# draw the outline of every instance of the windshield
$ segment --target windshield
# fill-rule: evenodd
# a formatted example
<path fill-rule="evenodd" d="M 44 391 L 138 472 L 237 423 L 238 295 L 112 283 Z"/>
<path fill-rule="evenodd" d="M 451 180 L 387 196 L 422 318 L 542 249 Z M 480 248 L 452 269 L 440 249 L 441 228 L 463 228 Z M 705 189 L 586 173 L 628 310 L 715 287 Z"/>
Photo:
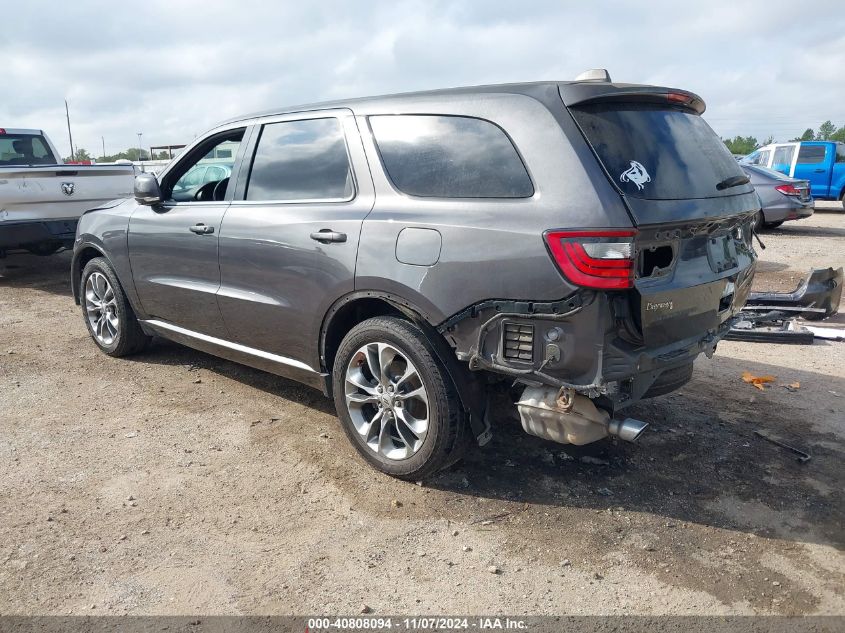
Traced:
<path fill-rule="evenodd" d="M 682 199 L 730 196 L 752 191 L 747 183 L 718 190 L 716 185 L 730 178 L 743 176 L 743 172 L 725 145 L 699 115 L 681 109 L 648 104 L 597 103 L 571 107 L 572 114 L 618 188 L 626 195 L 647 199 Z"/>
<path fill-rule="evenodd" d="M 0 135 L 0 165 L 47 165 L 58 164 L 56 159 L 43 136 L 39 135 L 9 133 Z"/>

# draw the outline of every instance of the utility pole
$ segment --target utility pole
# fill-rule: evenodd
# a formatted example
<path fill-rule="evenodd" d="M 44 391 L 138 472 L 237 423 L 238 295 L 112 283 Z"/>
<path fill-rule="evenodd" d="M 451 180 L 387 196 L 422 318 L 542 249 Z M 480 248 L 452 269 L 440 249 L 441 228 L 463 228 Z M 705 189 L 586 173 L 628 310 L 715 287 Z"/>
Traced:
<path fill-rule="evenodd" d="M 141 132 L 137 132 L 138 140 L 139 155 L 138 159 L 140 163 L 142 160 L 142 137 L 143 133 Z"/>
<path fill-rule="evenodd" d="M 104 138 L 105 137 L 101 136 L 102 146 L 102 152 L 103 160 L 105 161 L 106 156 L 105 147 Z"/>
<path fill-rule="evenodd" d="M 71 131 L 71 127 L 69 115 L 69 110 L 67 100 L 65 99 L 66 112 L 66 116 L 68 129 L 70 148 L 71 152 L 70 156 L 72 161 L 75 160 L 75 154 L 72 137 Z"/>

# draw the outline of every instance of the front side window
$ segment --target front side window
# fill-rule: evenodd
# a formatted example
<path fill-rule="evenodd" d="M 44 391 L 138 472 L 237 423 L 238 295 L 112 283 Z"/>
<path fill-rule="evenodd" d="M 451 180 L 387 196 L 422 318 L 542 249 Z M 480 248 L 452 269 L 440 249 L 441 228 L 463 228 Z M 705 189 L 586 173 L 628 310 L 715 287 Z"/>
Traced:
<path fill-rule="evenodd" d="M 821 145 L 802 145 L 800 148 L 797 162 L 805 164 L 815 164 L 824 162 L 826 153 L 825 146 Z"/>
<path fill-rule="evenodd" d="M 380 115 L 368 117 L 387 174 L 397 189 L 405 194 L 424 197 L 455 198 L 525 198 L 534 194 L 533 184 L 519 155 L 510 139 L 501 128 L 489 121 L 469 117 L 422 115 Z"/>
<path fill-rule="evenodd" d="M 355 191 L 343 132 L 340 121 L 336 118 L 319 118 L 266 124 L 262 129 L 251 168 L 246 194 L 246 200 L 257 201 L 313 201 L 318 200 L 341 201 L 351 199 Z"/>
<path fill-rule="evenodd" d="M 169 199 L 178 202 L 207 201 L 222 201 L 225 197 L 234 162 L 232 157 L 236 154 L 245 130 L 241 128 L 212 137 L 195 149 L 168 175 L 167 180 L 171 183 Z"/>

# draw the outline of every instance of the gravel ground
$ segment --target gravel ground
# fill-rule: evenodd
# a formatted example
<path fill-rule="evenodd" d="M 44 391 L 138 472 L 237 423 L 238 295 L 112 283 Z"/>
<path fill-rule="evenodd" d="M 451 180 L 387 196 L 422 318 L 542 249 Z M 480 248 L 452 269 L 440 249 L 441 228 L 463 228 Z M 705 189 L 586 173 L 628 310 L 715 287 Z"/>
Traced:
<path fill-rule="evenodd" d="M 12 256 L 0 262 L 0 614 L 256 614 L 360 612 L 365 604 L 376 614 L 500 613 L 519 614 L 845 614 L 843 434 L 845 430 L 845 343 L 820 343 L 806 347 L 723 342 L 713 360 L 699 359 L 694 380 L 679 392 L 635 406 L 629 413 L 653 424 L 637 446 L 609 440 L 577 450 L 526 436 L 503 412 L 491 445 L 475 451 L 457 468 L 422 486 L 394 481 L 365 466 L 345 439 L 328 400 L 308 388 L 163 341 L 134 359 L 111 359 L 97 351 L 70 296 L 67 253 L 52 257 Z M 812 266 L 845 265 L 845 214 L 829 209 L 765 235 L 757 288 L 788 289 Z M 791 454 L 753 435 L 756 428 L 813 453 L 810 463 L 798 464 Z M 744 370 L 778 377 L 762 392 L 740 380 Z"/>

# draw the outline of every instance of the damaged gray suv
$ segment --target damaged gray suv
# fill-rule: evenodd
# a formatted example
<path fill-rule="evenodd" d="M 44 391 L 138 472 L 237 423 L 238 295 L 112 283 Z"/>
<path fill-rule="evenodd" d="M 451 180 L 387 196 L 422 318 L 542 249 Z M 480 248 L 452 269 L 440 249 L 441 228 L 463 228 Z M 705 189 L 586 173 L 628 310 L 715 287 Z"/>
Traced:
<path fill-rule="evenodd" d="M 746 299 L 756 262 L 751 229 L 760 204 L 739 165 L 703 119 L 704 101 L 686 90 L 613 83 L 604 71 L 592 71 L 578 80 L 463 88 L 285 108 L 229 120 L 198 139 L 157 176 L 138 175 L 134 197 L 87 212 L 79 222 L 72 265 L 72 288 L 92 338 L 105 353 L 117 357 L 140 351 L 154 335 L 315 386 L 333 398 L 348 439 L 371 465 L 398 478 L 422 479 L 455 462 L 467 447 L 490 439 L 491 392 L 517 385 L 516 407 L 526 432 L 561 443 L 585 444 L 611 435 L 634 441 L 647 424 L 619 415 L 630 403 L 677 389 L 691 378 L 694 359 L 702 352 L 710 356 Z M 222 175 L 193 188 L 182 182 L 203 165 Z"/>

